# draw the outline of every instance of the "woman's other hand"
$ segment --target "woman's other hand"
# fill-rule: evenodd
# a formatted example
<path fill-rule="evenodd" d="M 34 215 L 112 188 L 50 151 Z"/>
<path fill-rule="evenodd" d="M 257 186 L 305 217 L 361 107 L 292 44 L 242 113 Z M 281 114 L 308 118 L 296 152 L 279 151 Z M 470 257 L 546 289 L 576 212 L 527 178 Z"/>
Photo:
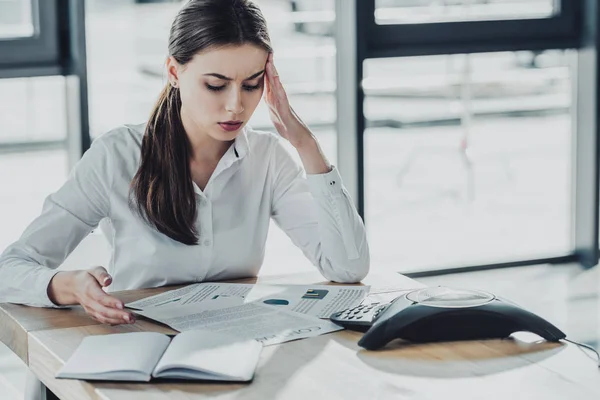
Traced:
<path fill-rule="evenodd" d="M 269 109 L 269 113 L 272 121 L 277 131 L 282 137 L 286 139 L 297 149 L 307 142 L 314 141 L 312 134 L 308 128 L 296 113 L 290 105 L 284 88 L 281 82 L 273 61 L 273 54 L 271 53 L 267 59 L 265 83 L 265 101 Z"/>
<path fill-rule="evenodd" d="M 63 271 L 56 274 L 51 281 L 48 287 L 48 295 L 51 301 L 58 305 L 69 305 L 80 304 L 89 315 L 94 319 L 102 323 L 113 325 L 135 323 L 135 317 L 130 313 L 123 310 L 124 306 L 122 301 L 106 293 L 102 288 L 109 286 L 112 282 L 112 278 L 104 267 L 96 267 L 89 270 L 69 271 Z"/>

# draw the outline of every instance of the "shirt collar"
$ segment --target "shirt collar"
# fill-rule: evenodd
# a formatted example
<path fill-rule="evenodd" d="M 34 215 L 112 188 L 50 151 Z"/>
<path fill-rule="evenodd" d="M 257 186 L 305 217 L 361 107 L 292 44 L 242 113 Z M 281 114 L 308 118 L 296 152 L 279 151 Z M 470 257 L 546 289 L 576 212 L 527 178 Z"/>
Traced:
<path fill-rule="evenodd" d="M 235 158 L 241 159 L 245 157 L 249 152 L 249 144 L 247 135 L 247 131 L 248 127 L 246 125 L 235 139 L 233 146 L 233 151 Z"/>
<path fill-rule="evenodd" d="M 232 166 L 236 162 L 245 157 L 249 152 L 249 145 L 246 128 L 245 126 L 238 136 L 234 140 L 233 144 L 226 152 L 218 164 L 209 181 L 217 178 L 218 175 L 224 170 Z M 193 181 L 194 192 L 199 195 L 202 195 L 202 192 L 198 186 Z"/>

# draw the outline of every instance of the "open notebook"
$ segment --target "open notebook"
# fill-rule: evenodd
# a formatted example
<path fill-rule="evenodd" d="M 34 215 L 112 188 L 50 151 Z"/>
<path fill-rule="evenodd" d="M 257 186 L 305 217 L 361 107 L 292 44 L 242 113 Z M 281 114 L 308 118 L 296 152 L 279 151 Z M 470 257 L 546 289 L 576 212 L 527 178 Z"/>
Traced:
<path fill-rule="evenodd" d="M 145 381 L 157 378 L 227 381 L 252 381 L 263 345 L 253 340 L 238 341 L 233 338 L 216 333 L 198 330 L 191 330 L 177 335 L 172 339 L 167 335 L 150 332 L 140 332 L 91 336 L 85 337 L 74 353 L 56 375 L 57 378 L 67 378 L 91 380 Z"/>

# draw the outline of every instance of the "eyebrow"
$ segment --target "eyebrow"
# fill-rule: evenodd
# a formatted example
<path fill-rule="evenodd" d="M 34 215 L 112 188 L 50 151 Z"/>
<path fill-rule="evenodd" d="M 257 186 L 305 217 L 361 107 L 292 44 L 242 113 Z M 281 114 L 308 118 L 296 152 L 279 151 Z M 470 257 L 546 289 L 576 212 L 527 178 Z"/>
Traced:
<path fill-rule="evenodd" d="M 207 73 L 209 74 L 204 74 L 204 76 L 212 76 L 221 79 L 221 80 L 232 81 L 233 79 L 217 73 Z M 266 71 L 264 69 L 244 79 L 244 81 L 254 79 L 258 77 Z"/>

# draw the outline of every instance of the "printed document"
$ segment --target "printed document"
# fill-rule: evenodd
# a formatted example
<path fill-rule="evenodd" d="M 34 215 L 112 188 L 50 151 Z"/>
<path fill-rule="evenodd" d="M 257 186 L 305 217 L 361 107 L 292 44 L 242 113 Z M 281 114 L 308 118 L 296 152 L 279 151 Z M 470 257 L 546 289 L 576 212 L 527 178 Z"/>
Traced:
<path fill-rule="evenodd" d="M 199 329 L 231 336 L 240 340 L 249 339 L 254 339 L 265 345 L 271 345 L 304 338 L 316 336 L 344 329 L 329 321 L 264 304 L 259 302 L 240 303 L 239 298 L 231 297 L 168 307 L 150 307 L 136 313 L 165 324 L 180 332 Z"/>
<path fill-rule="evenodd" d="M 329 318 L 333 313 L 359 305 L 369 292 L 369 286 L 356 285 L 288 285 L 248 284 L 222 283 L 198 283 L 127 304 L 128 308 L 147 311 L 151 308 L 180 306 L 199 303 L 208 304 L 214 300 L 230 299 L 232 304 L 259 303 L 311 316 L 322 318 Z"/>
<path fill-rule="evenodd" d="M 333 313 L 354 307 L 360 304 L 367 295 L 369 291 L 369 286 L 349 285 L 338 286 L 336 285 L 257 285 L 246 295 L 246 302 L 258 302 L 264 304 L 287 309 L 291 311 L 307 315 L 315 316 L 321 318 L 329 318 Z"/>
<path fill-rule="evenodd" d="M 235 297 L 243 299 L 247 294 L 255 285 L 251 284 L 217 283 L 197 283 L 163 293 L 126 304 L 128 308 L 142 310 L 153 307 L 180 305 L 231 297 Z"/>

